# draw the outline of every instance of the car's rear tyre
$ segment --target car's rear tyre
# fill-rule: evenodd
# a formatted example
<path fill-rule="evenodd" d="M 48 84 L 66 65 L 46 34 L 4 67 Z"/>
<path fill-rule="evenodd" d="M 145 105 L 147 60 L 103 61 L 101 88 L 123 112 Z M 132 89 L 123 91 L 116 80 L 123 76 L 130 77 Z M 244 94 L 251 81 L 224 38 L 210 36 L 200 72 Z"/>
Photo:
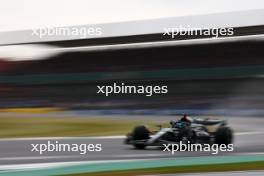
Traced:
<path fill-rule="evenodd" d="M 133 140 L 146 140 L 150 138 L 150 133 L 149 131 L 145 126 L 141 125 L 142 126 L 138 126 L 134 128 L 132 135 Z M 143 149 L 147 146 L 144 144 L 134 144 L 134 147 L 138 149 Z"/>
<path fill-rule="evenodd" d="M 144 144 L 134 144 L 134 146 L 137 150 L 138 149 L 142 150 L 146 148 L 146 145 Z"/>
<path fill-rule="evenodd" d="M 220 145 L 223 144 L 227 145 L 232 143 L 233 141 L 233 130 L 232 132 L 231 128 L 224 126 L 225 127 L 221 127 L 216 131 L 215 138 L 215 143 Z"/>

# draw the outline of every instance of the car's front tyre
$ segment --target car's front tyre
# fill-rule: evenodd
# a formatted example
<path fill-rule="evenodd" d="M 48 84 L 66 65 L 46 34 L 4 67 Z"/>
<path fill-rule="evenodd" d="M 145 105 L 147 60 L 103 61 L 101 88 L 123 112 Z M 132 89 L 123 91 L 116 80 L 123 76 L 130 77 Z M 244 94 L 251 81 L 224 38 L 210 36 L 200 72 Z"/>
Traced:
<path fill-rule="evenodd" d="M 226 126 L 222 126 L 224 127 L 221 127 L 216 131 L 215 136 L 215 143 L 220 145 L 223 144 L 227 145 L 232 143 L 233 141 L 233 133 L 232 129 Z"/>
<path fill-rule="evenodd" d="M 134 147 L 137 149 L 143 149 L 147 146 L 145 144 L 141 143 L 137 143 L 137 141 L 146 140 L 150 138 L 150 133 L 146 126 L 142 125 L 140 126 L 135 127 L 132 133 L 132 140 L 135 141 Z"/>

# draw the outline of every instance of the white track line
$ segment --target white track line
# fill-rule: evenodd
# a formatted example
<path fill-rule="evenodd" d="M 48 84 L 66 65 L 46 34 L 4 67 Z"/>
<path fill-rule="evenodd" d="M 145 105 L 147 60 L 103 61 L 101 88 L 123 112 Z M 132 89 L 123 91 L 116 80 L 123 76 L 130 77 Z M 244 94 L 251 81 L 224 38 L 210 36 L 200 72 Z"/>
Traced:
<path fill-rule="evenodd" d="M 23 164 L 19 164 L 1 165 L 0 168 L 0 173 L 3 172 L 4 172 L 11 170 L 34 169 L 49 168 L 54 167 L 71 166 L 83 164 L 88 164 L 105 163 L 117 163 L 121 162 L 138 161 L 144 161 L 155 160 L 153 159 L 123 159 L 121 160 L 109 160 L 91 161 L 82 161 L 64 162 L 57 162 L 41 163 Z"/>
<path fill-rule="evenodd" d="M 15 171 L 22 170 L 31 169 L 29 170 L 36 169 L 49 168 L 60 167 L 71 166 L 83 164 L 87 164 L 106 163 L 116 163 L 121 162 L 140 161 L 147 161 L 159 159 L 160 158 L 148 158 L 150 159 L 145 158 L 143 159 L 130 159 L 108 160 L 90 161 L 75 161 L 57 162 L 41 163 L 23 164 L 17 164 L 1 165 L 0 168 L 0 173 L 11 171 Z M 233 155 L 242 155 L 240 154 L 246 155 L 250 155 L 254 154 L 263 155 L 264 153 L 264 152 L 262 153 L 236 153 Z M 171 158 L 162 158 L 165 159 L 173 159 Z"/>
<path fill-rule="evenodd" d="M 1 156 L 0 161 L 17 160 L 39 160 L 52 159 L 69 158 L 84 158 L 87 156 L 83 155 L 55 155 L 53 156 L 32 156 L 26 157 L 28 156 L 18 157 L 2 157 Z M 156 154 L 152 153 L 154 154 L 132 154 L 114 155 L 104 155 L 104 157 L 115 158 L 124 158 L 128 157 L 132 158 L 141 157 L 151 157 L 164 156 L 168 156 L 171 154 L 166 154 L 162 153 Z"/>
<path fill-rule="evenodd" d="M 0 139 L 0 141 L 16 141 L 33 140 L 68 140 L 89 139 L 123 139 L 126 137 L 124 136 L 95 136 L 93 137 L 40 137 L 24 138 L 4 138 Z"/>
<path fill-rule="evenodd" d="M 40 137 L 24 138 L 4 138 L 0 139 L 0 141 L 16 141 L 33 140 L 67 140 L 84 139 L 123 139 L 126 137 L 124 136 L 120 135 L 118 136 L 102 136 L 86 137 Z M 264 134 L 264 131 L 254 131 L 250 132 L 238 132 L 234 134 L 236 135 L 249 135 L 260 134 Z"/>
<path fill-rule="evenodd" d="M 2 157 L 1 156 L 0 161 L 15 160 L 37 160 L 48 159 L 52 159 L 56 158 L 54 159 L 65 158 L 78 158 L 82 155 L 72 155 L 68 156 L 56 155 L 54 156 L 37 156 L 21 157 Z"/>
<path fill-rule="evenodd" d="M 243 132 L 235 133 L 235 135 L 253 135 L 260 134 L 264 134 L 264 131 L 254 131 L 256 132 L 252 131 L 254 132 Z"/>

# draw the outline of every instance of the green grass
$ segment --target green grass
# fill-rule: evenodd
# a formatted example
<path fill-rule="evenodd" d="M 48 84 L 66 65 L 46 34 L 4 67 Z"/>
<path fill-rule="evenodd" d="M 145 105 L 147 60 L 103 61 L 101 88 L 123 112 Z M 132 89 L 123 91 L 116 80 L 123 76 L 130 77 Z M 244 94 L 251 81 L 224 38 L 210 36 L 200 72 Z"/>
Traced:
<path fill-rule="evenodd" d="M 222 164 L 202 165 L 186 166 L 166 167 L 148 169 L 128 170 L 124 171 L 106 172 L 96 173 L 92 173 L 74 174 L 74 175 L 75 176 L 91 176 L 89 175 L 98 176 L 109 176 L 113 175 L 118 176 L 129 176 L 142 175 L 161 174 L 182 173 L 188 173 L 209 172 L 222 172 L 235 171 L 256 170 L 264 170 L 264 161 L 259 161 L 261 162 L 248 162 L 240 163 Z M 68 176 L 73 176 L 73 175 L 67 175 Z"/>
<path fill-rule="evenodd" d="M 89 118 L 67 117 L 6 117 L 0 117 L 0 138 L 21 137 L 62 137 L 81 136 L 85 136 L 118 135 L 124 135 L 131 131 L 135 125 L 146 124 L 152 129 L 157 129 L 156 124 L 167 124 L 167 121 L 157 121 L 142 119 L 142 120 L 107 118 Z"/>

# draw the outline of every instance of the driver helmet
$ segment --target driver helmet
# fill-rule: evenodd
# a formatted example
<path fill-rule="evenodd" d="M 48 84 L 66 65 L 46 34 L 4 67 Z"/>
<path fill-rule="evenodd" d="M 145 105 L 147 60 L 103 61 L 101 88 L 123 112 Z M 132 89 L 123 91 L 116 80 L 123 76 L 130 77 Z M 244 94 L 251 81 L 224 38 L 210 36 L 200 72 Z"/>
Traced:
<path fill-rule="evenodd" d="M 186 114 L 185 113 L 181 119 L 181 121 L 192 122 L 194 120 Z"/>

